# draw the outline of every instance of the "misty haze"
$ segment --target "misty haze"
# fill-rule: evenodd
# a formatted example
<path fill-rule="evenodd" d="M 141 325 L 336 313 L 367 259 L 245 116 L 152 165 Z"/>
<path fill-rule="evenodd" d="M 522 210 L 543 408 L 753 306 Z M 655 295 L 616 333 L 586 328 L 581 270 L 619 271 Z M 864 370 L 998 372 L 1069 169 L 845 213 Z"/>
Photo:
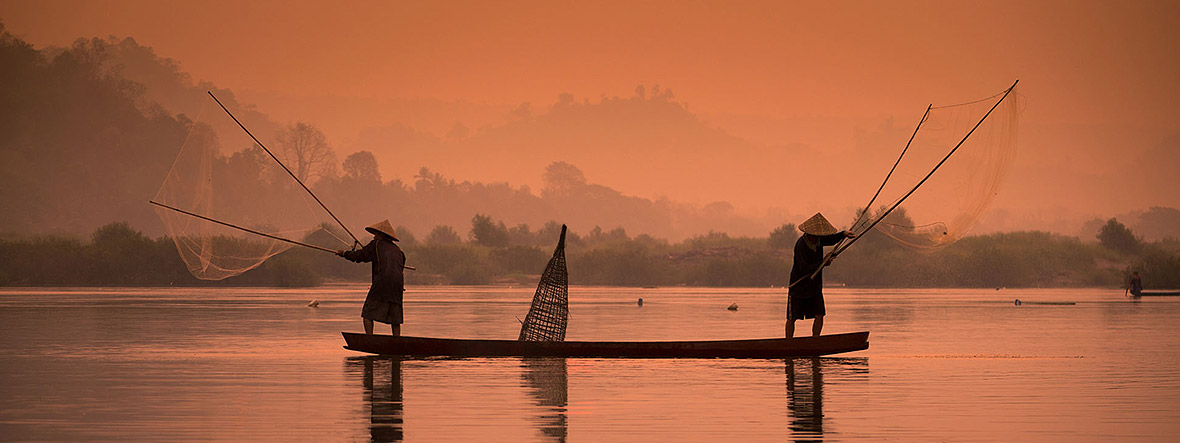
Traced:
<path fill-rule="evenodd" d="M 1180 434 L 1180 107 L 1180 7 L 1169 1 L 820 2 L 776 1 L 418 2 L 0 0 L 0 441 L 820 441 L 824 440 L 1175 441 Z"/>
<path fill-rule="evenodd" d="M 781 284 L 783 276 L 721 277 L 700 269 L 717 260 L 742 269 L 737 260 L 753 260 L 769 270 L 784 267 L 790 258 L 771 232 L 795 226 L 815 211 L 823 212 L 837 225 L 848 229 L 903 147 L 911 151 L 874 206 L 887 205 L 919 180 L 965 129 L 929 148 L 917 145 L 953 120 L 930 122 L 907 147 L 923 109 L 907 99 L 886 108 L 888 116 L 865 117 L 863 111 L 787 119 L 698 110 L 668 85 L 638 83 L 619 94 L 582 97 L 562 91 L 546 101 L 497 104 L 463 99 L 334 96 L 301 92 L 241 92 L 191 76 L 183 59 L 164 56 L 132 37 L 80 38 L 68 45 L 38 48 L 5 29 L 8 96 L 4 205 L 8 212 L 0 228 L 18 249 L 33 234 L 84 238 L 113 223 L 124 223 L 135 236 L 159 237 L 168 234 L 146 202 L 167 189 L 165 175 L 185 167 L 184 148 L 203 142 L 218 172 L 211 176 L 225 221 L 276 223 L 303 230 L 336 224 L 323 212 L 295 217 L 283 204 L 310 204 L 301 191 L 286 191 L 292 184 L 212 97 L 221 102 L 354 232 L 373 220 L 390 217 L 409 241 L 433 239 L 441 228 L 474 247 L 499 245 L 479 238 L 472 221 L 482 216 L 514 237 L 507 245 L 524 248 L 522 263 L 460 277 L 451 258 L 415 277 L 421 282 L 482 282 L 516 273 L 535 274 L 555 224 L 569 224 L 576 241 L 592 241 L 573 261 L 596 250 L 636 250 L 646 267 L 608 272 L 588 263 L 584 283 L 649 284 Z M 1135 257 L 1110 255 L 1098 246 L 1101 227 L 1113 218 L 1144 243 L 1168 250 L 1180 236 L 1180 212 L 1175 187 L 1164 184 L 1174 176 L 1175 134 L 1105 155 L 1105 171 L 1056 166 L 1073 162 L 1075 131 L 1057 132 L 1048 125 L 1037 126 L 1042 100 L 1026 86 L 1014 93 L 1005 118 L 1011 119 L 1011 158 L 991 173 L 970 157 L 971 144 L 992 136 L 979 134 L 902 208 L 919 225 L 963 217 L 952 210 L 924 217 L 921 204 L 950 208 L 971 192 L 988 198 L 953 240 L 965 235 L 1001 235 L 984 241 L 1005 241 L 1008 232 L 1042 237 L 1070 262 L 1085 262 L 1081 269 L 1065 265 L 1027 275 L 973 279 L 867 277 L 850 265 L 833 271 L 843 283 L 989 286 L 1118 283 L 1126 266 L 1166 266 L 1137 263 Z M 941 117 L 942 106 L 995 94 L 997 82 L 962 90 L 936 107 L 930 118 Z M 994 173 L 992 190 L 965 190 L 954 176 Z M 867 241 L 847 257 L 872 261 L 888 244 Z M 902 249 L 891 253 L 910 263 L 946 258 Z M 989 101 L 955 119 L 962 128 L 984 115 Z M 52 283 L 16 273 L 10 283 Z M 356 278 L 313 267 L 324 278 Z M 420 259 L 430 261 L 440 252 L 419 248 Z M 1152 157 L 1144 162 L 1128 152 Z M 176 275 L 153 280 L 175 282 Z"/>

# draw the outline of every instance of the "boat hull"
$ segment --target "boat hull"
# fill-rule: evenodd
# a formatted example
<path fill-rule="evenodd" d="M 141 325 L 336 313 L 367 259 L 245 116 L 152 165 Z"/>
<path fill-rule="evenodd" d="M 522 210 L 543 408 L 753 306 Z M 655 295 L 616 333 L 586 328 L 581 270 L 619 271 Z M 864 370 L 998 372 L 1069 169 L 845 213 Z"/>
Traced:
<path fill-rule="evenodd" d="M 612 358 L 775 358 L 830 355 L 867 349 L 869 331 L 811 337 L 735 340 L 700 341 L 612 342 L 586 342 L 576 341 L 548 342 L 505 340 L 455 339 L 342 333 L 347 349 L 381 355 L 470 357 L 589 357 Z"/>
<path fill-rule="evenodd" d="M 1163 290 L 1161 291 L 1143 291 L 1137 296 L 1180 296 L 1180 290 Z"/>

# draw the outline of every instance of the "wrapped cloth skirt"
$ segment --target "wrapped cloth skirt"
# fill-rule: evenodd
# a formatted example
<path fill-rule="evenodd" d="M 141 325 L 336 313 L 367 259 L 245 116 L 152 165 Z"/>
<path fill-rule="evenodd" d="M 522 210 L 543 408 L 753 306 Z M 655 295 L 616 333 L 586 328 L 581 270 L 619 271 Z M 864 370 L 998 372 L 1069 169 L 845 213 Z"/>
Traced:
<path fill-rule="evenodd" d="M 374 321 L 389 324 L 403 324 L 403 312 L 401 300 L 393 300 L 376 297 L 369 293 L 362 308 L 361 317 Z"/>
<path fill-rule="evenodd" d="M 822 293 L 808 297 L 797 296 L 793 297 L 788 297 L 788 304 L 789 320 L 797 320 L 810 319 L 826 314 Z"/>

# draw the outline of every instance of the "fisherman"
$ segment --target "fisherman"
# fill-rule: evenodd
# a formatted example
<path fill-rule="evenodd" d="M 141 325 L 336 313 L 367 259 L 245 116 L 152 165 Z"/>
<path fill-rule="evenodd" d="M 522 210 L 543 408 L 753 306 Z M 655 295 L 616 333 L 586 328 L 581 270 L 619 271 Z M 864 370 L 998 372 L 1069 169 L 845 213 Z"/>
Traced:
<path fill-rule="evenodd" d="M 393 242 L 399 241 L 389 220 L 384 220 L 364 229 L 374 235 L 373 240 L 358 250 L 346 251 L 338 250 L 337 255 L 354 262 L 372 262 L 372 283 L 363 306 L 361 314 L 366 334 L 373 334 L 374 321 L 390 324 L 393 336 L 400 336 L 400 326 L 403 322 L 403 301 L 404 285 L 403 268 L 406 260 L 404 252 Z"/>
<path fill-rule="evenodd" d="M 1128 283 L 1128 288 L 1131 295 L 1137 297 L 1141 295 L 1143 289 L 1140 275 L 1138 271 L 1133 271 Z"/>
<path fill-rule="evenodd" d="M 838 231 L 822 214 L 818 213 L 802 223 L 799 228 L 803 233 L 794 246 L 794 261 L 790 276 L 790 284 L 788 295 L 788 311 L 785 332 L 786 338 L 793 338 L 796 320 L 813 318 L 812 336 L 819 336 L 822 330 L 825 308 L 822 293 L 822 268 L 831 264 L 830 258 L 825 261 L 823 247 L 834 245 L 844 238 L 855 238 L 855 234 L 847 231 Z"/>

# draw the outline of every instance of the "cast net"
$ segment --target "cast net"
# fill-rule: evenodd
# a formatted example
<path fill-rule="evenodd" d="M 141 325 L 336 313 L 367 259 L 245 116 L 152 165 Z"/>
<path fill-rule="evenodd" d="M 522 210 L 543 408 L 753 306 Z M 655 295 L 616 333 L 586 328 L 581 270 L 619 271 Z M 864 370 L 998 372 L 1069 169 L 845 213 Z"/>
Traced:
<path fill-rule="evenodd" d="M 222 280 L 250 270 L 292 247 L 292 243 L 266 237 L 262 234 L 314 244 L 331 249 L 343 249 L 352 243 L 331 230 L 322 228 L 328 219 L 304 189 L 294 180 L 224 112 L 210 98 L 197 115 L 175 161 L 153 200 L 156 211 L 191 274 L 201 280 Z M 224 224 L 256 231 L 251 233 Z"/>
<path fill-rule="evenodd" d="M 541 277 L 529 311 L 523 321 L 518 341 L 564 341 L 569 312 L 568 307 L 568 276 L 565 259 L 564 245 L 567 226 L 563 225 L 557 246 Z"/>
<path fill-rule="evenodd" d="M 908 247 L 931 250 L 945 247 L 966 235 L 982 218 L 998 193 L 1015 157 L 1019 115 L 1023 106 L 1014 84 L 1010 89 L 985 99 L 945 106 L 931 106 L 891 176 L 880 190 L 876 210 L 864 211 L 853 227 L 853 232 L 863 233 L 874 221 L 898 203 L 903 203 L 874 227 L 878 231 Z"/>

